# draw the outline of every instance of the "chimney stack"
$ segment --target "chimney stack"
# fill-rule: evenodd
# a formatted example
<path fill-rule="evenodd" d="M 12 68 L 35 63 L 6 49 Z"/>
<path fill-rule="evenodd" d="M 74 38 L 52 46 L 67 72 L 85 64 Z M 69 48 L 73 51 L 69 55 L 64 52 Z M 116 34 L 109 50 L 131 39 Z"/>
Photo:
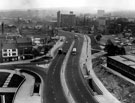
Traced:
<path fill-rule="evenodd" d="M 4 33 L 4 22 L 2 22 L 1 26 L 2 32 L 2 36 Z"/>

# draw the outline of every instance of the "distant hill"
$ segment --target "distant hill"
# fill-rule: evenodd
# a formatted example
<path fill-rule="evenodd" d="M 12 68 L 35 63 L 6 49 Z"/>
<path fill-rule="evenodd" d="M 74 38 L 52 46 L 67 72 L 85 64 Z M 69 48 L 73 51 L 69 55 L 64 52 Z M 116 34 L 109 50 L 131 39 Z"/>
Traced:
<path fill-rule="evenodd" d="M 59 11 L 60 9 L 61 13 L 65 14 L 64 13 L 68 14 L 71 11 L 75 12 L 73 13 L 77 15 L 83 14 L 91 16 L 91 17 L 96 15 L 97 13 L 96 11 L 92 12 L 92 8 L 91 10 L 87 10 L 86 8 L 81 9 L 83 8 L 74 9 L 72 8 L 68 9 L 70 8 L 50 8 L 48 9 L 36 9 L 20 10 L 6 10 L 0 11 L 0 18 L 6 17 L 11 18 L 15 18 L 19 17 L 26 18 L 36 17 L 45 18 L 43 19 L 48 18 L 56 18 L 57 16 L 57 11 Z M 106 12 L 106 14 L 110 14 L 111 13 L 111 16 L 126 17 L 127 19 L 127 17 L 131 18 L 135 18 L 135 11 L 114 11 L 112 12 Z"/>

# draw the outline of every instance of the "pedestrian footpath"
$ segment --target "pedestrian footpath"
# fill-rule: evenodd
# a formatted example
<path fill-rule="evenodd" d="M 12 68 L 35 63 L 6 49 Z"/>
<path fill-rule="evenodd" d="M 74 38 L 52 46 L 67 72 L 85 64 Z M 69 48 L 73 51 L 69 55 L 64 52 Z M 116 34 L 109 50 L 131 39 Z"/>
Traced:
<path fill-rule="evenodd" d="M 26 80 L 25 81 L 22 85 L 21 88 L 20 87 L 16 94 L 16 96 L 14 102 L 15 103 L 41 103 L 41 99 L 42 100 L 40 95 L 34 95 L 33 92 L 34 88 L 35 78 L 32 76 L 28 74 L 24 73 L 21 74 L 24 75 Z"/>

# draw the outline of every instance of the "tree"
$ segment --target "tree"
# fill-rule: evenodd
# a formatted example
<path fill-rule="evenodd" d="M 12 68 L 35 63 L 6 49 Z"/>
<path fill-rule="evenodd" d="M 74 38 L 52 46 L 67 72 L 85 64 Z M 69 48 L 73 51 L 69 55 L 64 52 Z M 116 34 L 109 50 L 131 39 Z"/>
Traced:
<path fill-rule="evenodd" d="M 116 46 L 114 45 L 110 39 L 108 39 L 106 43 L 105 49 L 103 49 L 107 52 L 107 56 L 114 56 L 116 52 Z"/>
<path fill-rule="evenodd" d="M 99 33 L 96 37 L 96 40 L 99 41 L 100 41 L 100 40 L 102 37 L 101 33 L 100 35 Z"/>

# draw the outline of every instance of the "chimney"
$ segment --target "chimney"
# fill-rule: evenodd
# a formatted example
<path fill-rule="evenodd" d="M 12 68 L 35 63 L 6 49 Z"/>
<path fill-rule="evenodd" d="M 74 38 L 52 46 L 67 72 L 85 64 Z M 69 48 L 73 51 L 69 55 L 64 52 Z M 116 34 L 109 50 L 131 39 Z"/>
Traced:
<path fill-rule="evenodd" d="M 70 11 L 70 15 L 73 15 L 73 11 Z"/>
<path fill-rule="evenodd" d="M 57 26 L 60 27 L 61 19 L 61 14 L 59 10 L 57 13 Z"/>
<path fill-rule="evenodd" d="M 1 26 L 2 32 L 2 36 L 4 33 L 4 22 L 2 22 Z"/>

